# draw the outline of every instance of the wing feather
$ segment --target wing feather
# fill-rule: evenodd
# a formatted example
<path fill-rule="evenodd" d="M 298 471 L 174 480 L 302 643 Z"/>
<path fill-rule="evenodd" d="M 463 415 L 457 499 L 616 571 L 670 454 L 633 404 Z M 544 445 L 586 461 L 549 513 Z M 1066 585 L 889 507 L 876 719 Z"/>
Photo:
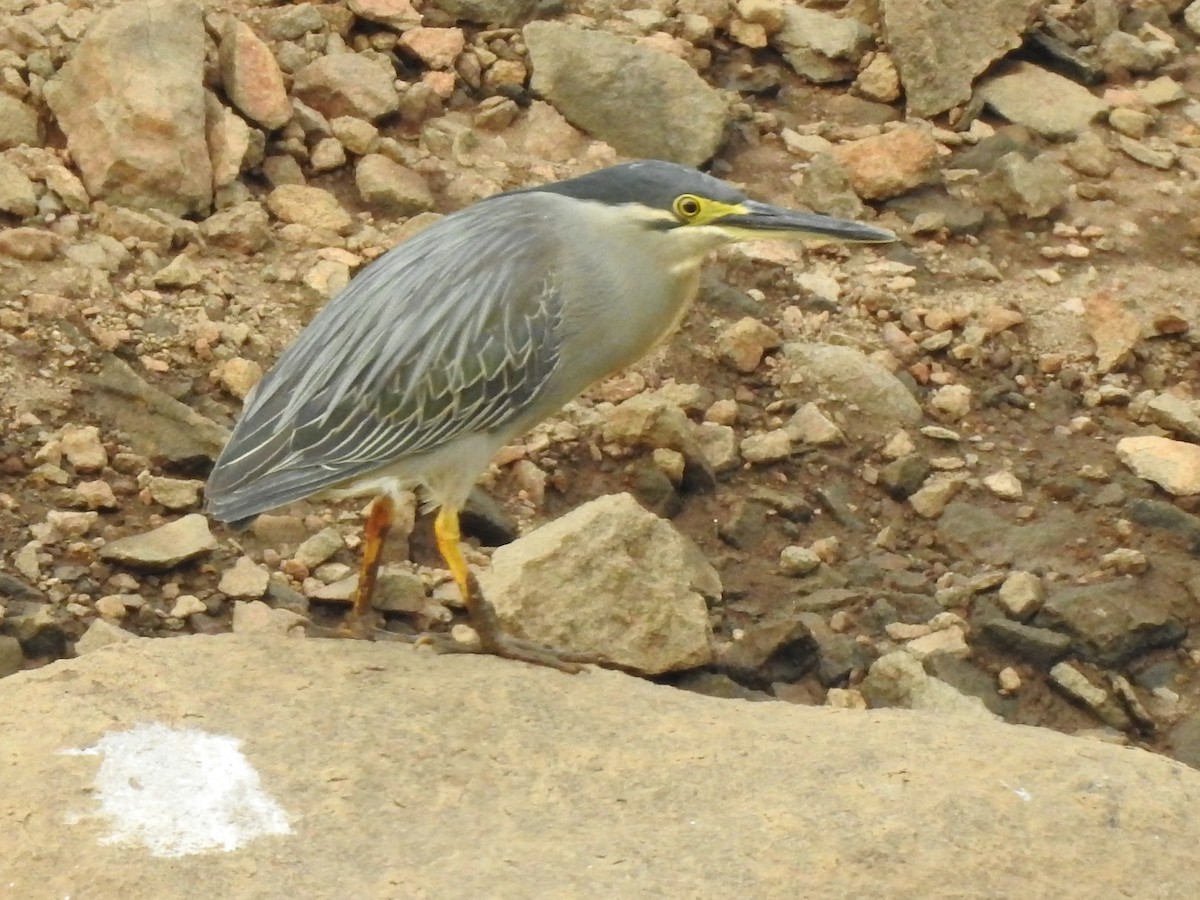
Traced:
<path fill-rule="evenodd" d="M 218 520 L 237 521 L 375 471 L 403 457 L 429 452 L 462 435 L 501 428 L 520 417 L 543 389 L 559 365 L 561 306 L 554 266 L 558 236 L 546 226 L 546 198 L 529 194 L 498 197 L 447 217 L 374 261 L 320 311 L 254 390 L 209 479 L 206 495 L 209 510 Z"/>

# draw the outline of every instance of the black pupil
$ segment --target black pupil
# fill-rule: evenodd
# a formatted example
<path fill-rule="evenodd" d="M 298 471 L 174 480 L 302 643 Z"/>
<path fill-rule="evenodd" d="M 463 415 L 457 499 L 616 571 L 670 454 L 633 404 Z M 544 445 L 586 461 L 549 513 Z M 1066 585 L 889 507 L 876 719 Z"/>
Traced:
<path fill-rule="evenodd" d="M 684 214 L 689 216 L 694 215 L 698 212 L 699 207 L 696 201 L 692 199 L 687 199 L 681 202 L 681 209 Z"/>

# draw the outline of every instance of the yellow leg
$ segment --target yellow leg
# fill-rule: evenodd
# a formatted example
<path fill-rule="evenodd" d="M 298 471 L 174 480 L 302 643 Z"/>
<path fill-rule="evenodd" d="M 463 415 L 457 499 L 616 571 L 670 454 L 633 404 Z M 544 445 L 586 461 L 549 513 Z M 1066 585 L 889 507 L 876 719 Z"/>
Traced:
<path fill-rule="evenodd" d="M 483 596 L 476 579 L 467 564 L 461 548 L 461 535 L 458 509 L 443 506 L 439 511 L 434 524 L 437 545 L 462 595 L 471 624 L 479 638 L 479 649 L 488 654 L 554 668 L 571 673 L 581 671 L 581 662 L 603 662 L 585 657 L 531 644 L 504 635 L 494 609 Z M 440 650 L 458 649 L 439 642 Z"/>
<path fill-rule="evenodd" d="M 461 549 L 461 534 L 458 511 L 449 507 L 442 506 L 438 512 L 434 525 L 435 536 L 438 548 L 465 602 L 470 607 L 469 596 L 471 592 L 471 573 Z"/>
<path fill-rule="evenodd" d="M 360 621 L 369 613 L 385 540 L 394 522 L 394 503 L 390 496 L 380 495 L 372 504 L 364 530 L 364 546 L 360 573 L 351 614 L 352 621 Z"/>
<path fill-rule="evenodd" d="M 500 654 L 503 643 L 499 622 L 492 607 L 483 597 L 477 581 L 470 569 L 462 552 L 459 510 L 444 505 L 439 511 L 434 524 L 435 535 L 438 548 L 452 575 L 463 599 L 472 626 L 478 635 L 482 649 L 486 652 Z"/>

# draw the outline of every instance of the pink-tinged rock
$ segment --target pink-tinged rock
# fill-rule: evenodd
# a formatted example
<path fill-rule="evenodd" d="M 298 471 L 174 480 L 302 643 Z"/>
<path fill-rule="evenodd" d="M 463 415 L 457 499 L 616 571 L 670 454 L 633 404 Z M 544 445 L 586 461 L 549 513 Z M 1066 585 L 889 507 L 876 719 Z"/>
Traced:
<path fill-rule="evenodd" d="M 939 146 L 926 129 L 909 125 L 881 135 L 836 145 L 832 154 L 848 172 L 855 191 L 863 199 L 884 199 L 898 196 L 927 182 L 937 170 Z"/>
<path fill-rule="evenodd" d="M 1154 483 L 1175 496 L 1189 496 L 1200 494 L 1200 445 L 1154 436 L 1138 436 L 1121 439 L 1116 446 L 1117 457 L 1139 477 Z"/>
<path fill-rule="evenodd" d="M 1137 317 L 1111 293 L 1100 291 L 1084 299 L 1084 322 L 1096 348 L 1097 368 L 1103 372 L 1112 371 L 1124 362 L 1142 337 L 1141 324 Z"/>
<path fill-rule="evenodd" d="M 200 8 L 193 0 L 149 0 L 143 3 L 125 3 L 100 15 L 57 75 L 45 87 L 45 97 L 63 132 L 90 196 L 135 209 L 155 208 L 178 215 L 208 211 L 212 200 L 212 170 L 205 137 L 205 104 L 203 82 L 205 35 Z"/>
<path fill-rule="evenodd" d="M 465 37 L 462 30 L 457 28 L 418 27 L 405 32 L 401 37 L 399 42 L 402 47 L 433 69 L 445 69 L 452 66 L 465 47 Z"/>
<path fill-rule="evenodd" d="M 328 117 L 351 116 L 372 121 L 397 110 L 399 106 L 399 96 L 395 86 L 395 76 L 387 64 L 359 53 L 343 53 L 321 57 L 297 73 L 293 85 L 293 91 L 302 101 Z"/>
<path fill-rule="evenodd" d="M 207 102 L 208 111 L 206 136 L 209 147 L 214 187 L 220 188 L 232 183 L 239 175 L 250 146 L 250 127 L 236 112 L 221 105 L 215 96 L 209 92 Z"/>
<path fill-rule="evenodd" d="M 226 93 L 234 105 L 249 119 L 271 130 L 280 128 L 290 120 L 292 113 L 280 68 L 269 48 L 246 24 L 231 18 L 222 36 L 219 54 L 221 80 Z"/>
<path fill-rule="evenodd" d="M 404 31 L 420 26 L 421 16 L 410 0 L 349 0 L 349 9 L 358 17 L 381 24 L 398 31 Z"/>
<path fill-rule="evenodd" d="M 0 255 L 25 260 L 50 260 L 58 255 L 62 246 L 62 239 L 54 233 L 33 227 L 18 227 L 0 230 Z"/>

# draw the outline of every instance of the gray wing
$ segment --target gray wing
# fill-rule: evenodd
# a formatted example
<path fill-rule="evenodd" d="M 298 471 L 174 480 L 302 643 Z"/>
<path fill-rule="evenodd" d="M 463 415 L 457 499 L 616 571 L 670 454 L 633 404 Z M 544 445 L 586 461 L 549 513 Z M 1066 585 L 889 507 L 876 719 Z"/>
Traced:
<path fill-rule="evenodd" d="M 558 241 L 540 197 L 500 197 L 449 216 L 374 261 L 324 307 L 255 388 L 205 488 L 208 511 L 220 521 L 237 521 L 361 476 L 403 457 L 431 451 L 461 435 L 496 430 L 519 418 L 548 382 L 559 363 L 561 308 L 554 263 Z"/>

